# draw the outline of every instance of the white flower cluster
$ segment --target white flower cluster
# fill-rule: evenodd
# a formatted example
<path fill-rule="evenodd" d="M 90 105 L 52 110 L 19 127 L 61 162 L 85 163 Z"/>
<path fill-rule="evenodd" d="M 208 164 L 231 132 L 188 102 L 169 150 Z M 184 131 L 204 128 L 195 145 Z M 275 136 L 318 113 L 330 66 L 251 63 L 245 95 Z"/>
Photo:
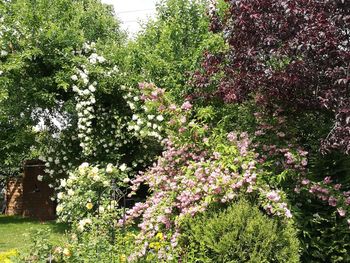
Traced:
<path fill-rule="evenodd" d="M 110 107 L 106 108 L 100 105 L 96 110 L 96 124 L 98 131 L 95 136 L 94 154 L 103 153 L 109 153 L 116 152 L 124 145 L 130 142 L 130 138 L 128 138 L 128 134 L 126 133 L 127 119 L 118 112 L 118 110 L 111 105 Z"/>
<path fill-rule="evenodd" d="M 76 74 L 70 77 L 74 81 L 73 90 L 77 94 L 76 99 L 77 101 L 76 108 L 78 115 L 78 137 L 81 142 L 80 145 L 83 149 L 83 153 L 87 156 L 93 155 L 97 156 L 97 146 L 102 145 L 104 149 L 107 153 L 114 150 L 118 150 L 122 143 L 120 142 L 114 142 L 117 136 L 123 143 L 125 140 L 119 131 L 115 136 L 106 136 L 114 139 L 107 141 L 104 136 L 108 134 L 100 134 L 103 133 L 112 133 L 118 129 L 112 129 L 109 127 L 99 127 L 108 117 L 112 126 L 118 126 L 120 132 L 123 126 L 120 120 L 112 120 L 119 117 L 114 113 L 112 118 L 110 118 L 111 112 L 100 112 L 104 109 L 101 105 L 99 108 L 96 104 L 96 99 L 95 94 L 98 83 L 95 81 L 92 82 L 89 77 L 90 72 L 87 68 L 93 69 L 99 65 L 105 63 L 106 59 L 102 56 L 98 55 L 96 49 L 96 45 L 93 41 L 92 43 L 85 43 L 81 51 L 75 54 L 84 56 L 86 59 L 86 65 L 79 66 L 76 70 Z M 119 72 L 119 68 L 115 66 L 111 69 L 107 68 L 103 71 L 108 73 L 108 76 Z M 91 126 L 94 121 L 94 127 Z M 102 137 L 101 140 L 97 138 Z"/>
<path fill-rule="evenodd" d="M 136 94 L 134 93 L 138 92 L 134 89 L 123 87 L 126 93 L 123 97 L 126 101 L 129 107 L 134 113 L 132 119 L 129 123 L 128 127 L 128 131 L 133 132 L 133 135 L 138 138 L 142 141 L 147 137 L 151 137 L 155 138 L 159 142 L 163 139 L 161 133 L 163 130 L 162 124 L 164 120 L 163 115 L 157 114 L 151 114 L 148 109 L 144 104 L 144 102 L 140 100 L 141 95 L 139 92 Z"/>
<path fill-rule="evenodd" d="M 84 161 L 75 171 L 69 173 L 69 178 L 60 180 L 60 185 L 56 188 L 58 193 L 57 198 L 58 204 L 57 209 L 57 213 L 61 222 L 69 222 L 83 220 L 82 215 L 86 215 L 90 218 L 105 213 L 115 213 L 118 203 L 111 199 L 112 184 L 111 179 L 114 178 L 116 186 L 121 187 L 119 186 L 125 187 L 129 182 L 128 173 L 132 170 L 125 164 L 118 165 L 108 164 L 105 168 L 101 168 L 98 166 L 94 166 Z"/>
<path fill-rule="evenodd" d="M 73 85 L 73 90 L 77 95 L 76 99 L 77 101 L 76 108 L 78 115 L 78 137 L 81 141 L 80 146 L 82 147 L 84 154 L 89 155 L 92 151 L 92 139 L 91 137 L 93 133 L 92 126 L 92 122 L 95 117 L 94 114 L 94 105 L 96 102 L 95 94 L 97 82 L 89 83 L 88 73 L 89 73 L 86 67 L 82 66 L 82 70 L 76 69 L 78 74 L 71 77 L 78 85 L 81 84 L 80 89 L 77 85 Z"/>
<path fill-rule="evenodd" d="M 40 156 L 39 159 L 45 163 L 45 167 L 44 171 L 46 175 L 48 175 L 50 179 L 60 176 L 64 175 L 65 172 L 74 168 L 75 163 L 79 161 L 77 154 L 74 150 L 75 148 L 72 141 L 66 140 L 63 138 L 59 138 L 54 142 L 57 142 L 55 146 L 48 147 L 45 149 L 44 156 Z M 52 188 L 54 186 L 50 185 Z"/>

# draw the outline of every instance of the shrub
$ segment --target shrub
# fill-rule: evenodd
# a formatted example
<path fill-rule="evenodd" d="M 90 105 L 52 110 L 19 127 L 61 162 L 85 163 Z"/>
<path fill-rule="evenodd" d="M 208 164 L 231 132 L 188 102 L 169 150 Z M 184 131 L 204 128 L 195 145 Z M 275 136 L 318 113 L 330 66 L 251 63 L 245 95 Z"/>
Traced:
<path fill-rule="evenodd" d="M 185 255 L 185 262 L 285 262 L 299 262 L 299 242 L 296 236 L 296 231 L 290 223 L 286 223 L 274 218 L 270 218 L 259 210 L 257 206 L 254 206 L 246 201 L 242 200 L 223 210 L 214 210 L 195 217 L 189 220 L 186 224 L 182 240 L 188 249 Z"/>
<path fill-rule="evenodd" d="M 112 216 L 118 214 L 117 203 L 115 199 L 119 198 L 122 194 L 120 187 L 125 187 L 128 180 L 127 175 L 127 171 L 130 169 L 124 164 L 120 165 L 120 167 L 116 167 L 109 163 L 106 168 L 99 168 L 99 166 L 93 166 L 83 162 L 75 171 L 70 173 L 68 179 L 62 179 L 59 189 L 61 191 L 57 194 L 58 202 L 56 209 L 58 215 L 58 219 L 63 222 L 72 223 L 81 233 L 87 227 L 84 227 L 92 223 L 94 217 Z"/>

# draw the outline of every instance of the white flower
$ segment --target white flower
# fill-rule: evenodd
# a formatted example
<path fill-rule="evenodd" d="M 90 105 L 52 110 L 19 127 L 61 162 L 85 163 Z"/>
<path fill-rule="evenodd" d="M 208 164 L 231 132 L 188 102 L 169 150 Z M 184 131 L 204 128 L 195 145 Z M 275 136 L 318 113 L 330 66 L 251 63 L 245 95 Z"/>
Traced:
<path fill-rule="evenodd" d="M 119 168 L 122 172 L 126 171 L 127 167 L 125 163 L 123 163 Z"/>
<path fill-rule="evenodd" d="M 136 96 L 132 99 L 135 101 L 139 101 L 139 97 L 137 96 Z"/>
<path fill-rule="evenodd" d="M 49 157 L 48 160 L 49 162 L 53 162 L 53 158 L 51 157 Z"/>
<path fill-rule="evenodd" d="M 113 171 L 113 165 L 112 164 L 108 164 L 106 168 L 106 172 L 108 173 L 112 173 Z"/>
<path fill-rule="evenodd" d="M 130 181 L 130 179 L 128 178 L 124 178 L 123 182 L 125 183 L 129 183 Z"/>
<path fill-rule="evenodd" d="M 100 213 L 104 213 L 105 210 L 103 206 L 99 206 L 99 211 Z"/>
<path fill-rule="evenodd" d="M 0 71 L 0 75 L 4 74 L 3 73 L 3 71 Z"/>
<path fill-rule="evenodd" d="M 83 92 L 84 95 L 89 95 L 90 93 L 89 89 L 85 89 Z"/>
<path fill-rule="evenodd" d="M 100 181 L 101 177 L 99 175 L 95 175 L 94 177 L 93 175 L 93 180 L 97 182 Z"/>
<path fill-rule="evenodd" d="M 77 178 L 74 174 L 70 174 L 69 179 L 71 179 L 73 181 L 77 179 Z"/>
<path fill-rule="evenodd" d="M 58 158 L 56 158 L 54 162 L 55 162 L 55 163 L 57 166 L 60 162 Z"/>
<path fill-rule="evenodd" d="M 96 90 L 96 89 L 93 85 L 89 85 L 89 88 L 88 88 L 91 92 L 95 92 Z"/>
<path fill-rule="evenodd" d="M 133 127 L 135 131 L 139 131 L 140 129 L 141 128 L 137 125 L 136 125 Z"/>
<path fill-rule="evenodd" d="M 69 177 L 67 180 L 67 186 L 71 186 L 73 184 L 73 180 Z"/>
<path fill-rule="evenodd" d="M 59 199 L 62 199 L 64 197 L 64 193 L 63 192 L 59 192 L 57 195 L 58 200 Z"/>
<path fill-rule="evenodd" d="M 1 56 L 5 56 L 9 53 L 7 51 L 3 50 L 1 50 L 0 54 Z"/>
<path fill-rule="evenodd" d="M 60 182 L 61 187 L 66 187 L 67 184 L 65 179 L 61 179 Z"/>
<path fill-rule="evenodd" d="M 43 179 L 43 175 L 38 175 L 37 178 L 38 181 L 42 181 Z"/>
<path fill-rule="evenodd" d="M 138 119 L 138 115 L 137 114 L 133 114 L 132 119 L 133 120 L 137 120 Z"/>
<path fill-rule="evenodd" d="M 74 194 L 74 191 L 71 189 L 68 190 L 68 195 L 71 196 L 75 195 Z"/>
<path fill-rule="evenodd" d="M 102 56 L 98 56 L 97 59 L 100 63 L 102 63 L 106 61 L 106 59 Z"/>
<path fill-rule="evenodd" d="M 57 204 L 56 211 L 58 213 L 59 213 L 63 211 L 63 206 L 59 204 L 58 206 Z"/>
<path fill-rule="evenodd" d="M 78 79 L 77 75 L 72 75 L 71 78 L 73 81 L 77 81 Z"/>
<path fill-rule="evenodd" d="M 129 105 L 130 109 L 134 110 L 135 109 L 135 105 L 133 103 L 129 103 Z"/>
<path fill-rule="evenodd" d="M 89 165 L 87 162 L 85 162 L 83 163 L 79 166 L 79 168 L 84 169 L 90 166 Z"/>
<path fill-rule="evenodd" d="M 98 167 L 93 167 L 91 171 L 92 175 L 97 175 L 99 170 Z"/>
<path fill-rule="evenodd" d="M 147 116 L 149 120 L 150 120 L 154 119 L 155 115 L 149 115 Z"/>
<path fill-rule="evenodd" d="M 158 115 L 157 118 L 158 121 L 163 121 L 164 119 L 165 118 L 161 115 Z"/>

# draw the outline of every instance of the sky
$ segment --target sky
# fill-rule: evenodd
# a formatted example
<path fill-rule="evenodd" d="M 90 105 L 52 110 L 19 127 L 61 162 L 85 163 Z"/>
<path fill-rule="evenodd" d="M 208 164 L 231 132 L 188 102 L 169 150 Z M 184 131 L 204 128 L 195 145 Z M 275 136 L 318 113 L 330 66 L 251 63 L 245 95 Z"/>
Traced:
<path fill-rule="evenodd" d="M 110 4 L 114 6 L 115 12 L 117 16 L 122 22 L 122 28 L 128 30 L 132 36 L 140 29 L 139 22 L 140 20 L 145 21 L 149 17 L 153 17 L 155 13 L 155 5 L 158 0 L 102 0 L 103 3 Z"/>

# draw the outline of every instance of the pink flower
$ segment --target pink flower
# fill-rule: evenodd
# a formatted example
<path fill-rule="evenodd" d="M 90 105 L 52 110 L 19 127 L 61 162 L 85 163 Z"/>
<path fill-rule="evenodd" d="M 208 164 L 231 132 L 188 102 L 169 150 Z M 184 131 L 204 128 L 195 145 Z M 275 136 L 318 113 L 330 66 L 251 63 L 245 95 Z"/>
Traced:
<path fill-rule="evenodd" d="M 231 142 L 233 142 L 237 140 L 237 134 L 233 132 L 231 132 L 227 135 L 227 139 Z"/>
<path fill-rule="evenodd" d="M 340 189 L 342 185 L 340 184 L 336 184 L 336 186 L 335 184 L 333 188 L 336 190 L 339 190 Z"/>
<path fill-rule="evenodd" d="M 301 183 L 303 185 L 308 185 L 310 182 L 311 181 L 307 179 L 303 179 Z"/>
<path fill-rule="evenodd" d="M 181 133 L 185 132 L 186 130 L 186 128 L 184 127 L 180 127 L 178 131 Z"/>
<path fill-rule="evenodd" d="M 285 133 L 281 132 L 278 132 L 277 135 L 282 138 L 285 137 Z"/>
<path fill-rule="evenodd" d="M 349 205 L 350 205 L 350 197 L 348 197 L 345 201 L 346 204 Z"/>
<path fill-rule="evenodd" d="M 257 130 L 255 133 L 256 136 L 264 135 L 266 133 L 262 130 Z"/>
<path fill-rule="evenodd" d="M 324 178 L 323 182 L 326 184 L 330 184 L 332 182 L 331 177 L 328 176 Z"/>
<path fill-rule="evenodd" d="M 301 164 L 303 166 L 307 166 L 308 162 L 307 159 L 302 159 Z"/>
<path fill-rule="evenodd" d="M 343 217 L 346 215 L 346 211 L 342 208 L 338 208 L 337 211 L 340 216 Z"/>
<path fill-rule="evenodd" d="M 291 211 L 287 208 L 285 208 L 285 216 L 288 218 L 292 218 L 292 216 Z"/>
<path fill-rule="evenodd" d="M 176 110 L 177 108 L 175 104 L 171 104 L 169 107 L 170 110 Z"/>
<path fill-rule="evenodd" d="M 329 197 L 328 201 L 329 205 L 335 207 L 337 204 L 337 199 L 335 197 L 331 196 L 332 197 Z"/>
<path fill-rule="evenodd" d="M 267 194 L 267 198 L 272 201 L 276 202 L 280 200 L 280 197 L 276 191 L 272 191 Z"/>
<path fill-rule="evenodd" d="M 188 101 L 186 101 L 182 104 L 181 109 L 186 110 L 190 110 L 192 108 L 192 104 Z"/>

